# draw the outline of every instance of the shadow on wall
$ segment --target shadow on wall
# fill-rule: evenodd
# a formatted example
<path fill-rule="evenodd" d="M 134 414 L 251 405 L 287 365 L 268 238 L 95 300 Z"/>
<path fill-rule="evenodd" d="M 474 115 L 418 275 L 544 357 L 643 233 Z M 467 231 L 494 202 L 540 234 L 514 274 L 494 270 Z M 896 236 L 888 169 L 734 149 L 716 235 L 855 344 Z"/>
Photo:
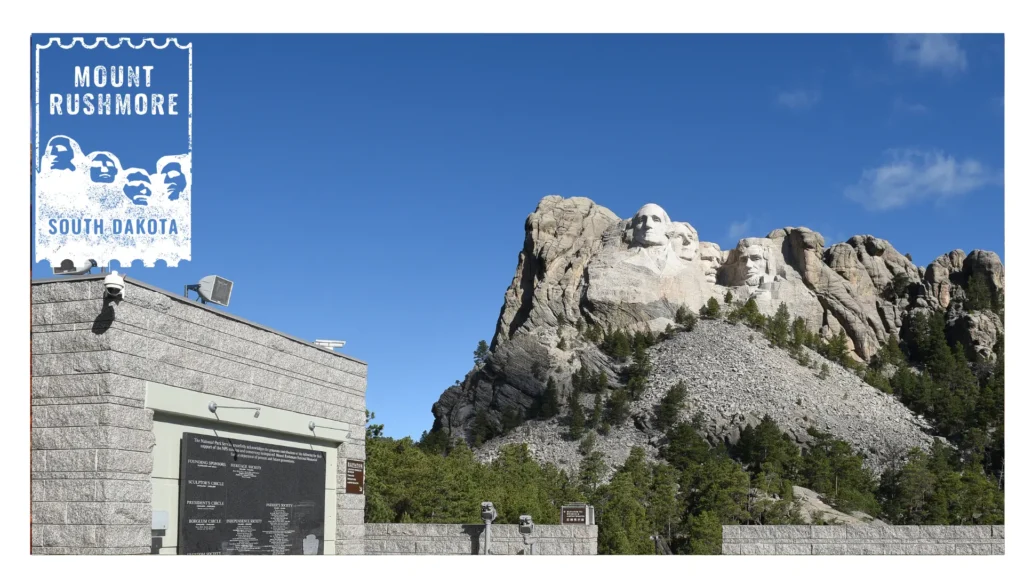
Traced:
<path fill-rule="evenodd" d="M 462 532 L 470 538 L 471 544 L 471 555 L 478 555 L 482 554 L 484 525 L 462 525 Z"/>
<path fill-rule="evenodd" d="M 114 303 L 108 300 L 104 302 L 104 306 L 102 311 L 95 319 L 92 325 L 91 331 L 97 335 L 102 335 L 108 330 L 115 319 L 115 310 Z"/>

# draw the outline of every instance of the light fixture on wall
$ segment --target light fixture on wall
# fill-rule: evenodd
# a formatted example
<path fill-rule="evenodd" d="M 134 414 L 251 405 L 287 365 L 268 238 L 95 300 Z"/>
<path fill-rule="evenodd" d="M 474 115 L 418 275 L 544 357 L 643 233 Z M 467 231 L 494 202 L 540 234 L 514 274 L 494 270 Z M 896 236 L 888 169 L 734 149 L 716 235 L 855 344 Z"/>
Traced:
<path fill-rule="evenodd" d="M 314 421 L 310 421 L 308 425 L 310 431 L 315 433 L 315 429 L 319 428 L 346 432 L 349 430 L 340 428 L 317 425 Z"/>
<path fill-rule="evenodd" d="M 216 414 L 218 409 L 242 409 L 255 410 L 253 418 L 258 418 L 260 415 L 260 407 L 242 406 L 218 406 L 215 402 L 211 401 L 208 406 L 209 412 Z"/>

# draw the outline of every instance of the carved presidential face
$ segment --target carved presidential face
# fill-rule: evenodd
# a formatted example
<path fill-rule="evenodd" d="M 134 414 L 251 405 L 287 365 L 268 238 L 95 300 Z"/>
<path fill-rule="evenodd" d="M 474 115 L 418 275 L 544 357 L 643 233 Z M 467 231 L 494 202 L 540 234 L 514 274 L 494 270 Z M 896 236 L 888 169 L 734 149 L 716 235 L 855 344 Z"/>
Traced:
<path fill-rule="evenodd" d="M 768 272 L 768 258 L 767 250 L 762 245 L 742 246 L 738 248 L 739 252 L 737 261 L 743 278 L 743 283 L 752 286 L 757 286 Z"/>
<path fill-rule="evenodd" d="M 48 152 L 50 159 L 50 168 L 53 170 L 65 170 L 74 171 L 75 167 L 73 163 L 75 153 L 68 138 L 64 137 L 57 137 L 51 140 Z"/>
<path fill-rule="evenodd" d="M 699 244 L 697 235 L 695 229 L 687 223 L 676 223 L 678 243 L 678 253 L 679 257 L 685 260 L 691 261 L 698 257 L 699 249 Z"/>
<path fill-rule="evenodd" d="M 151 186 L 151 182 L 148 176 L 142 172 L 132 172 L 126 178 L 127 182 L 123 188 L 125 194 L 134 205 L 149 205 L 149 200 L 152 194 Z"/>
<path fill-rule="evenodd" d="M 93 182 L 100 183 L 112 183 L 118 172 L 115 163 L 111 157 L 106 154 L 101 154 L 96 155 L 92 160 L 90 166 L 90 178 Z"/>
<path fill-rule="evenodd" d="M 669 219 L 666 212 L 659 206 L 655 204 L 646 204 L 632 218 L 633 237 L 632 246 L 662 246 L 668 244 Z"/>
<path fill-rule="evenodd" d="M 173 162 L 169 162 L 162 170 L 164 184 L 165 184 L 169 200 L 177 200 L 181 191 L 183 191 L 187 184 L 186 177 L 182 171 L 181 163 Z"/>

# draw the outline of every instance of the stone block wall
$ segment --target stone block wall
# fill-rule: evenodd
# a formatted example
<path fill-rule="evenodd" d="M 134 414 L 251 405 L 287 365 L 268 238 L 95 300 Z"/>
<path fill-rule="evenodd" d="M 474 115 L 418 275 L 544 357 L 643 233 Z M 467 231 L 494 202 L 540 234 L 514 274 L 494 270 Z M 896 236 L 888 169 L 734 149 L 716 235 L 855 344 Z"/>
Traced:
<path fill-rule="evenodd" d="M 483 555 L 484 543 L 484 524 L 365 524 L 365 555 Z M 598 526 L 594 525 L 535 525 L 532 537 L 534 555 L 597 555 Z M 492 555 L 523 555 L 526 547 L 516 524 L 493 524 L 491 528 L 490 551 Z"/>
<path fill-rule="evenodd" d="M 32 552 L 54 554 L 147 554 L 151 552 L 152 530 L 153 411 L 145 407 L 147 383 L 151 382 L 346 423 L 358 432 L 365 424 L 366 364 L 243 320 L 128 278 L 124 300 L 105 299 L 101 275 L 33 282 L 32 289 L 31 475 Z M 324 535 L 335 542 L 337 553 L 362 553 L 363 496 L 345 494 L 343 476 L 337 481 L 337 535 Z M 363 436 L 358 433 L 338 448 L 339 475 L 344 473 L 347 458 L 364 459 Z"/>
<path fill-rule="evenodd" d="M 988 555 L 1004 555 L 1004 526 L 925 526 L 903 525 L 842 525 L 824 526 L 800 525 L 778 526 L 735 526 L 723 526 L 722 554 L 733 555 Z"/>

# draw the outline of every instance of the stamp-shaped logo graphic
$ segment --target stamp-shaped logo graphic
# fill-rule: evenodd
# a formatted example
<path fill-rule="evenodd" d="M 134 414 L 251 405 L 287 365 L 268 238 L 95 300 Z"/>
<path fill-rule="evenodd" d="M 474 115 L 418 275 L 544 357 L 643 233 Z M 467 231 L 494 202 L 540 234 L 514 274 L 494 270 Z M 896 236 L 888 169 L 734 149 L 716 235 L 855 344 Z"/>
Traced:
<path fill-rule="evenodd" d="M 150 268 L 160 259 L 169 267 L 191 258 L 192 128 L 192 44 L 181 44 L 174 38 L 147 38 L 133 42 L 130 38 L 57 38 L 33 36 L 34 68 L 34 122 L 35 262 L 48 260 L 54 267 L 69 259 L 77 265 L 92 259 L 101 267 L 116 259 L 125 268 L 137 259 Z"/>

